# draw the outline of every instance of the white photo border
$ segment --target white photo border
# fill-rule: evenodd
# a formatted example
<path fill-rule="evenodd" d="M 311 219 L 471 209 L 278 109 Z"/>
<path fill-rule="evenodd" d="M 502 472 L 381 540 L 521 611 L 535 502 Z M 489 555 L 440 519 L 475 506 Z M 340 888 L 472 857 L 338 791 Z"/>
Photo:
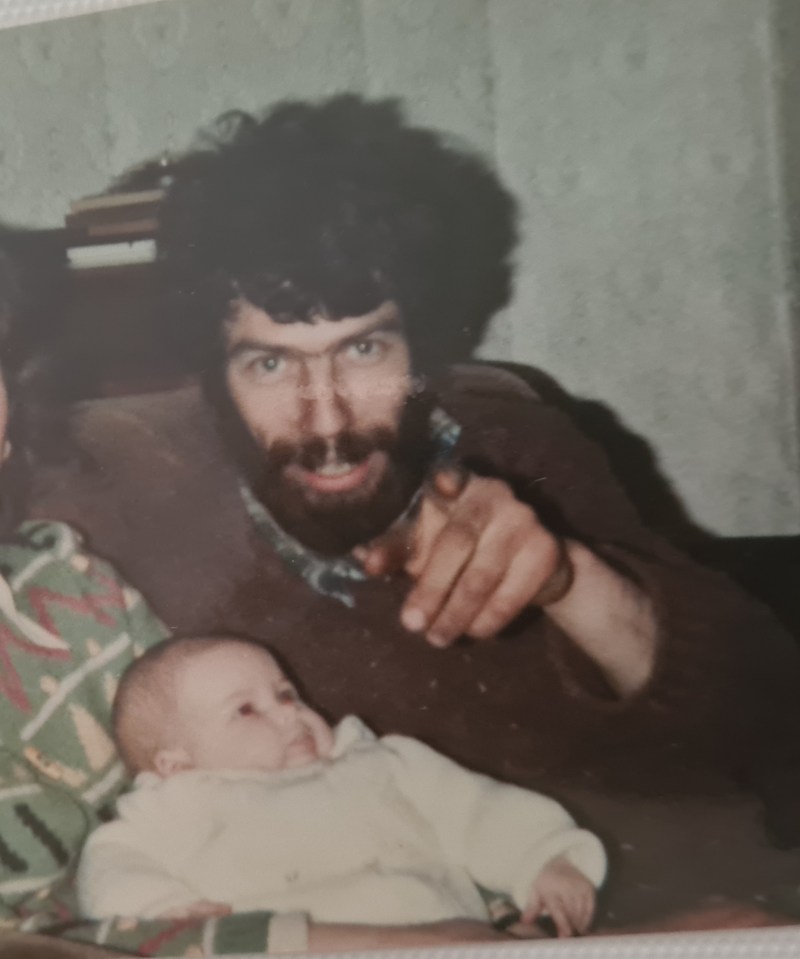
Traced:
<path fill-rule="evenodd" d="M 163 0 L 0 0 L 0 29 L 68 17 L 128 7 L 145 3 L 163 2 Z"/>
<path fill-rule="evenodd" d="M 674 933 L 601 938 L 564 942 L 553 941 L 514 945 L 451 947 L 433 950 L 383 951 L 379 953 L 365 953 L 337 954 L 338 959 L 368 959 L 373 956 L 382 959 L 543 959 L 796 959 L 800 954 L 800 927 L 782 927 L 767 929 L 746 929 L 726 932 Z M 166 0 L 0 0 L 0 29 L 157 2 Z M 242 955 L 239 959 L 257 959 Z"/>

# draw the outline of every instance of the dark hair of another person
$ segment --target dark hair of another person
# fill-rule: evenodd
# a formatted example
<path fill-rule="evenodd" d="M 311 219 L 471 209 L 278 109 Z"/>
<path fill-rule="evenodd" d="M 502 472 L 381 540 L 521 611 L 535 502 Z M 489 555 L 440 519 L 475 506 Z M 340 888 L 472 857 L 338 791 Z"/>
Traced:
<path fill-rule="evenodd" d="M 63 294 L 64 264 L 63 252 L 55 246 L 35 245 L 32 234 L 0 226 L 0 364 L 8 398 L 8 418 L 6 436 L 11 445 L 11 454 L 0 470 L 0 538 L 10 533 L 23 517 L 34 461 L 42 461 L 61 449 L 60 441 L 52 442 L 54 430 L 53 409 L 46 394 L 51 380 L 47 366 L 45 344 L 51 332 L 51 324 L 57 302 Z"/>
<path fill-rule="evenodd" d="M 490 316 L 508 301 L 511 282 L 511 255 L 516 242 L 516 205 L 485 162 L 435 132 L 408 124 L 395 100 L 368 101 L 356 95 L 342 95 L 317 103 L 283 102 L 259 118 L 240 112 L 223 115 L 203 136 L 197 149 L 174 161 L 166 171 L 153 162 L 116 184 L 117 189 L 147 185 L 167 171 L 171 180 L 162 215 L 159 252 L 172 285 L 181 292 L 182 345 L 193 344 L 198 359 L 218 368 L 221 325 L 233 299 L 240 295 L 281 322 L 309 321 L 321 314 L 330 319 L 362 315 L 390 298 L 399 304 L 415 362 L 424 369 L 467 356 L 479 342 Z"/>

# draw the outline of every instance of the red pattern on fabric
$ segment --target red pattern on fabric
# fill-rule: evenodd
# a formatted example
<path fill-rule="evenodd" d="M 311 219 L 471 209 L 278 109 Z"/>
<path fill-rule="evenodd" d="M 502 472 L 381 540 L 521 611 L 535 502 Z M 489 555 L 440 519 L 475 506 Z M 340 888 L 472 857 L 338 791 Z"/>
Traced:
<path fill-rule="evenodd" d="M 54 649 L 42 646 L 33 642 L 27 641 L 19 636 L 5 624 L 0 623 L 0 692 L 18 709 L 29 714 L 31 706 L 25 691 L 24 686 L 15 667 L 8 647 L 13 644 L 28 654 L 32 654 L 44 659 L 68 660 L 71 655 L 71 650 Z"/>
<path fill-rule="evenodd" d="M 58 633 L 48 610 L 49 605 L 59 605 L 79 615 L 89 615 L 103 626 L 113 626 L 117 618 L 109 614 L 106 610 L 124 610 L 125 606 L 123 591 L 119 585 L 112 577 L 102 574 L 96 566 L 90 565 L 86 576 L 99 587 L 101 592 L 79 596 L 67 596 L 41 586 L 31 586 L 27 592 L 27 599 L 36 617 L 38 623 L 51 632 Z"/>

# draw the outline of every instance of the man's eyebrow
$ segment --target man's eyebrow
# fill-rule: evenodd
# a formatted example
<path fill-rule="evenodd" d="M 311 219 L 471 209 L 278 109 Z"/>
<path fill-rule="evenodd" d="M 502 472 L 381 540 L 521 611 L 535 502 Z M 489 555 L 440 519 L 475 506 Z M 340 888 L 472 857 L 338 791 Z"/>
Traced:
<path fill-rule="evenodd" d="M 233 359 L 246 353 L 267 353 L 278 355 L 288 352 L 284 348 L 263 343 L 257 340 L 243 339 L 230 346 L 226 351 L 226 355 L 227 359 Z"/>
<path fill-rule="evenodd" d="M 334 347 L 338 349 L 359 341 L 373 334 L 382 332 L 393 333 L 401 333 L 403 328 L 400 318 L 395 316 L 377 319 L 364 329 L 338 342 Z"/>

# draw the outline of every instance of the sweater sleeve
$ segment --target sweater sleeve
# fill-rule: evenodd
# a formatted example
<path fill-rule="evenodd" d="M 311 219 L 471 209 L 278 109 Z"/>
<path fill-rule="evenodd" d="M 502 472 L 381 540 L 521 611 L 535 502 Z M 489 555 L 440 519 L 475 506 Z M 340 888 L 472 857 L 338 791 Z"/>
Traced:
<path fill-rule="evenodd" d="M 117 821 L 102 826 L 93 832 L 84 848 L 77 877 L 79 903 L 81 914 L 96 919 L 124 916 L 154 918 L 183 909 L 204 898 L 188 882 L 172 874 L 148 852 L 142 850 L 141 838 L 129 822 Z"/>
<path fill-rule="evenodd" d="M 511 895 L 519 908 L 524 908 L 532 885 L 542 868 L 555 857 L 564 856 L 597 887 L 602 883 L 606 870 L 606 857 L 601 841 L 589 831 L 579 828 L 561 805 L 548 797 L 468 771 L 415 739 L 390 735 L 381 741 L 391 754 L 396 781 L 400 789 L 435 832 L 445 859 L 465 867 L 474 881 L 485 888 Z"/>
<path fill-rule="evenodd" d="M 657 657 L 652 679 L 639 694 L 624 701 L 617 699 L 594 664 L 545 615 L 543 624 L 548 648 L 577 710 L 589 710 L 607 734 L 595 738 L 613 744 L 614 754 L 602 760 L 623 767 L 627 743 L 697 765 L 740 771 L 797 764 L 800 747 L 800 713 L 795 704 L 800 681 L 800 658 L 795 644 L 768 610 L 719 573 L 698 565 L 644 526 L 600 449 L 584 437 L 563 413 L 538 401 L 510 396 L 493 403 L 492 421 L 465 433 L 461 454 L 470 465 L 508 480 L 520 498 L 530 503 L 547 527 L 583 542 L 607 563 L 643 588 L 653 604 L 657 622 Z M 484 397 L 470 418 L 475 422 L 486 405 Z"/>
<path fill-rule="evenodd" d="M 204 780 L 190 775 L 161 780 L 152 775 L 143 781 L 138 780 L 134 789 L 120 798 L 117 804 L 118 818 L 95 829 L 84 846 L 77 874 L 78 899 L 82 915 L 97 919 L 122 916 L 148 919 L 181 910 L 209 896 L 192 884 L 190 869 L 186 865 L 216 832 L 213 795 Z"/>
<path fill-rule="evenodd" d="M 84 922 L 79 927 L 88 933 L 104 928 L 115 931 L 118 946 L 142 948 L 142 943 L 163 937 L 170 947 L 165 954 L 175 955 L 176 937 L 182 945 L 208 948 L 200 954 L 261 953 L 290 953 L 306 951 L 308 940 L 307 918 L 304 914 L 256 912 L 232 914 L 209 920 L 171 920 L 158 918 L 168 911 L 177 911 L 203 898 L 189 884 L 166 871 L 151 857 L 137 850 L 130 841 L 136 838 L 130 831 L 125 836 L 124 824 L 114 823 L 95 832 L 87 844 L 78 877 L 79 914 L 102 922 Z"/>
<path fill-rule="evenodd" d="M 305 929 L 299 917 L 274 917 L 268 913 L 256 912 L 225 916 L 213 919 L 153 920 L 115 918 L 104 921 L 85 920 L 77 917 L 74 908 L 74 898 L 68 892 L 61 896 L 52 891 L 44 904 L 42 900 L 33 901 L 14 910 L 0 904 L 0 926 L 2 934 L 21 933 L 20 946 L 25 942 L 25 934 L 34 934 L 104 947 L 112 955 L 133 955 L 159 957 L 187 955 L 206 957 L 298 952 L 304 951 L 306 939 Z"/>

